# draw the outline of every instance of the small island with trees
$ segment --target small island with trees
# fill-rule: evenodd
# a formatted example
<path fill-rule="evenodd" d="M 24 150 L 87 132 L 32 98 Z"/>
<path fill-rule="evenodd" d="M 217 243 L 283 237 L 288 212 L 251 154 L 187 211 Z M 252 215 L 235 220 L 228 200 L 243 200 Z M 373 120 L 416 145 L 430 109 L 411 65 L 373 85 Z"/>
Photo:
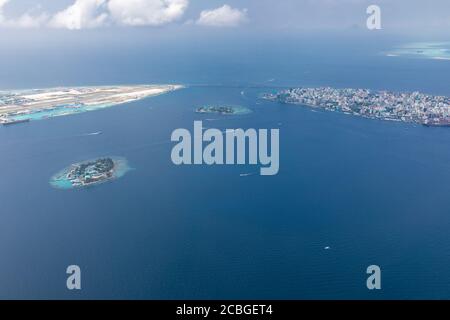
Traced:
<path fill-rule="evenodd" d="M 198 108 L 194 111 L 197 113 L 217 114 L 224 115 L 229 115 L 244 114 L 249 113 L 252 111 L 249 109 L 241 106 L 221 105 L 206 105 Z"/>
<path fill-rule="evenodd" d="M 60 172 L 51 178 L 50 183 L 53 186 L 60 189 L 67 189 L 85 187 L 102 183 L 121 177 L 126 173 L 129 169 L 126 159 L 114 157 L 105 157 L 74 164 Z"/>

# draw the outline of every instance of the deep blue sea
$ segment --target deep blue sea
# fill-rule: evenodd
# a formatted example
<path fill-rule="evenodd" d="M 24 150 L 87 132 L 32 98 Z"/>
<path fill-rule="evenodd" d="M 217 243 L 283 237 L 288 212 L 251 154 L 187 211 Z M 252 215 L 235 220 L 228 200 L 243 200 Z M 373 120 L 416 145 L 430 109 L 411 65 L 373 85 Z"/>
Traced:
<path fill-rule="evenodd" d="M 314 112 L 305 107 L 278 104 L 260 100 L 258 95 L 273 90 L 262 86 L 323 86 L 383 89 L 450 95 L 448 80 L 450 62 L 386 57 L 378 54 L 392 43 L 343 45 L 342 41 L 329 42 L 305 40 L 283 46 L 262 41 L 221 52 L 196 50 L 194 45 L 176 55 L 172 50 L 165 58 L 151 48 L 139 52 L 109 53 L 110 68 L 97 63 L 99 50 L 82 67 L 75 61 L 43 72 L 52 57 L 45 54 L 38 70 L 22 67 L 12 72 L 25 56 L 2 68 L 1 88 L 25 88 L 73 85 L 144 83 L 179 83 L 189 85 L 186 89 L 109 109 L 0 128 L 0 298 L 43 298 L 208 299 L 346 299 L 353 298 L 386 299 L 450 298 L 450 129 L 371 120 L 330 112 Z M 172 164 L 170 135 L 177 127 L 192 130 L 194 120 L 204 120 L 204 126 L 222 129 L 243 128 L 280 128 L 280 172 L 277 176 L 241 175 L 260 171 L 258 166 L 176 166 Z M 121 179 L 85 189 L 60 190 L 50 187 L 49 178 L 70 164 L 102 156 L 124 156 L 134 169 Z M 251 114 L 230 117 L 195 114 L 194 109 L 203 104 L 240 104 L 253 110 Z M 82 271 L 82 290 L 77 292 L 66 290 L 66 266 L 78 264 Z M 369 291 L 366 287 L 366 268 L 374 263 L 382 269 L 382 291 Z M 99 131 L 101 135 L 86 135 Z"/>

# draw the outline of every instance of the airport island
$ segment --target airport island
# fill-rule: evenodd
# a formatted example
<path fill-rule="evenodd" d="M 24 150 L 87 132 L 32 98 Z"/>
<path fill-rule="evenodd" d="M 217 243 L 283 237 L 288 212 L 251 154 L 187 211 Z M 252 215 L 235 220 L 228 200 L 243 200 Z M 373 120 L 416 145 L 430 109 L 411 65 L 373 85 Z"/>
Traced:
<path fill-rule="evenodd" d="M 251 112 L 251 110 L 247 108 L 242 106 L 224 105 L 207 105 L 199 107 L 194 111 L 197 113 L 214 114 L 227 115 L 231 115 L 246 114 Z"/>
<path fill-rule="evenodd" d="M 8 125 L 38 120 L 96 110 L 135 101 L 154 96 L 164 94 L 184 87 L 180 85 L 124 85 L 122 86 L 102 86 L 80 87 L 67 87 L 48 89 L 42 89 L 2 92 L 0 90 L 0 124 Z"/>
<path fill-rule="evenodd" d="M 263 95 L 263 98 L 272 101 L 288 104 L 295 104 L 307 106 L 313 108 L 318 108 L 332 111 L 336 111 L 368 118 L 395 121 L 411 122 L 428 126 L 450 126 L 450 97 L 429 95 L 417 92 L 407 93 L 397 93 L 386 91 L 374 91 L 366 89 L 338 89 L 327 87 L 319 88 L 293 88 Z"/>
<path fill-rule="evenodd" d="M 74 164 L 58 173 L 51 178 L 50 183 L 53 187 L 60 189 L 70 189 L 90 186 L 102 183 L 119 178 L 126 174 L 130 169 L 127 160 L 123 158 L 113 157 L 105 157 Z"/>

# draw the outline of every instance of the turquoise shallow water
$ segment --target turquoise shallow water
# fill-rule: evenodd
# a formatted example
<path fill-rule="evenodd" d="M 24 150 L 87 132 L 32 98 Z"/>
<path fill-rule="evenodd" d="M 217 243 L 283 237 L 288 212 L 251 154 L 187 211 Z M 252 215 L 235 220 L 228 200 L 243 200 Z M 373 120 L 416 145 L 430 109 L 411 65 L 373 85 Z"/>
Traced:
<path fill-rule="evenodd" d="M 4 87 L 58 86 L 63 81 L 68 84 L 155 83 L 167 82 L 224 84 L 212 87 L 194 87 L 122 106 L 14 126 L 0 127 L 1 206 L 0 215 L 0 298 L 45 299 L 133 299 L 350 299 L 418 299 L 450 297 L 450 214 L 450 131 L 445 128 L 429 128 L 408 124 L 369 120 L 331 112 L 313 112 L 308 108 L 270 103 L 257 98 L 269 90 L 249 89 L 257 85 L 357 88 L 402 92 L 416 90 L 430 94 L 449 95 L 448 77 L 450 64 L 432 59 L 394 59 L 378 55 L 394 46 L 366 38 L 284 39 L 278 34 L 274 38 L 254 43 L 251 38 L 228 47 L 220 41 L 190 50 L 176 50 L 162 46 L 145 49 L 131 44 L 124 55 L 123 46 L 96 49 L 89 43 L 79 61 L 57 60 L 63 49 L 54 47 L 41 56 L 42 64 L 16 56 L 12 59 L 0 59 L 1 70 L 11 77 L 0 77 Z M 280 173 L 272 177 L 260 177 L 255 166 L 175 166 L 171 161 L 171 133 L 178 128 L 192 129 L 196 120 L 203 120 L 203 126 L 222 130 L 237 128 L 280 128 Z M 67 165 L 105 156 L 118 155 L 126 158 L 136 170 L 117 180 L 90 188 L 62 191 L 49 185 L 49 178 Z M 196 105 L 245 105 L 254 111 L 242 116 L 204 116 L 194 112 Z M 76 263 L 82 268 L 82 291 L 75 293 L 66 289 L 66 267 Z M 372 264 L 380 265 L 382 272 L 382 291 L 374 292 L 366 289 L 366 268 Z"/>
<path fill-rule="evenodd" d="M 62 170 L 53 176 L 51 178 L 49 182 L 51 186 L 52 186 L 58 189 L 65 189 L 65 190 L 77 188 L 77 187 L 72 185 L 71 181 L 66 178 L 71 166 Z M 124 176 L 128 172 L 133 169 L 128 165 L 128 161 L 122 157 L 108 157 L 114 161 L 115 167 L 114 172 L 112 178 L 107 180 L 100 183 L 96 183 L 96 185 L 112 181 L 112 180 L 120 178 Z M 79 165 L 83 163 L 92 162 L 96 160 L 94 159 L 86 161 L 74 164 L 75 165 Z"/>
<path fill-rule="evenodd" d="M 54 187 L 60 189 L 72 189 L 73 187 L 71 182 L 63 177 L 62 178 L 63 173 L 59 174 L 55 177 L 50 180 L 50 184 Z"/>
<path fill-rule="evenodd" d="M 74 107 L 70 107 L 62 106 L 56 107 L 50 110 L 43 110 L 34 112 L 27 114 L 23 114 L 9 117 L 14 120 L 41 120 L 54 117 L 70 115 L 81 113 L 85 112 L 94 111 L 110 107 L 115 106 L 115 104 L 100 104 L 98 105 L 82 106 Z"/>
<path fill-rule="evenodd" d="M 417 43 L 412 43 L 403 45 L 398 47 L 393 50 L 386 53 L 386 55 L 392 56 L 409 57 L 440 60 L 450 60 L 450 42 L 419 42 Z"/>
<path fill-rule="evenodd" d="M 429 128 L 408 124 L 369 120 L 331 112 L 312 112 L 309 108 L 277 104 L 257 99 L 262 90 L 247 90 L 244 98 L 239 88 L 191 88 L 164 96 L 134 103 L 132 108 L 121 107 L 0 129 L 0 145 L 5 152 L 1 159 L 3 175 L 0 185 L 3 202 L 0 248 L 10 257 L 2 263 L 0 296 L 53 297 L 71 297 L 64 286 L 65 267 L 76 262 L 83 268 L 83 298 L 299 298 L 374 298 L 446 297 L 450 291 L 444 284 L 450 281 L 448 273 L 450 242 L 448 236 L 450 221 L 448 214 L 450 169 L 449 131 L 444 128 Z M 203 120 L 205 126 L 223 130 L 237 128 L 280 128 L 280 173 L 272 177 L 258 176 L 258 166 L 175 166 L 170 159 L 172 130 L 179 128 L 192 129 L 194 120 Z M 49 178 L 64 165 L 102 157 L 109 154 L 119 155 L 129 160 L 137 170 L 121 167 L 114 182 L 61 192 L 49 184 Z M 241 116 L 217 117 L 210 121 L 192 111 L 192 107 L 221 100 L 250 107 L 255 112 Z M 382 292 L 375 293 L 365 290 L 366 267 L 378 263 L 384 272 Z M 411 291 L 410 283 L 413 279 L 418 287 L 433 289 Z M 16 286 L 20 279 L 26 279 L 26 290 Z M 30 269 L 19 261 L 33 261 L 34 269 Z M 100 135 L 88 136 L 80 134 L 102 130 Z M 68 187 L 62 180 L 56 187 Z M 27 201 L 20 201 L 19 195 L 26 195 Z"/>
<path fill-rule="evenodd" d="M 249 108 L 242 106 L 231 106 L 233 109 L 236 115 L 241 115 L 253 113 L 251 112 L 253 111 Z"/>
<path fill-rule="evenodd" d="M 223 116 L 242 115 L 249 114 L 253 112 L 252 109 L 244 106 L 238 105 L 208 105 L 205 107 L 228 107 L 232 109 L 234 113 L 230 114 L 221 114 Z M 221 113 L 213 111 L 209 111 L 207 112 L 203 112 L 203 114 L 219 114 Z"/>

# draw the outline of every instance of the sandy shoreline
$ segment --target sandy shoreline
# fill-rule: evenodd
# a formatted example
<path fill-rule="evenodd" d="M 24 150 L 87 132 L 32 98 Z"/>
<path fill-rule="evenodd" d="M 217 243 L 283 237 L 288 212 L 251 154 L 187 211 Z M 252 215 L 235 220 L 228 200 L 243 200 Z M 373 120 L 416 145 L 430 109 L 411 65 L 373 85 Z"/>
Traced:
<path fill-rule="evenodd" d="M 89 111 L 109 107 L 163 94 L 184 88 L 182 85 L 121 85 L 119 86 L 100 86 L 78 87 L 69 87 L 42 89 L 0 92 L 0 123 L 7 123 L 12 121 L 35 120 Z"/>

